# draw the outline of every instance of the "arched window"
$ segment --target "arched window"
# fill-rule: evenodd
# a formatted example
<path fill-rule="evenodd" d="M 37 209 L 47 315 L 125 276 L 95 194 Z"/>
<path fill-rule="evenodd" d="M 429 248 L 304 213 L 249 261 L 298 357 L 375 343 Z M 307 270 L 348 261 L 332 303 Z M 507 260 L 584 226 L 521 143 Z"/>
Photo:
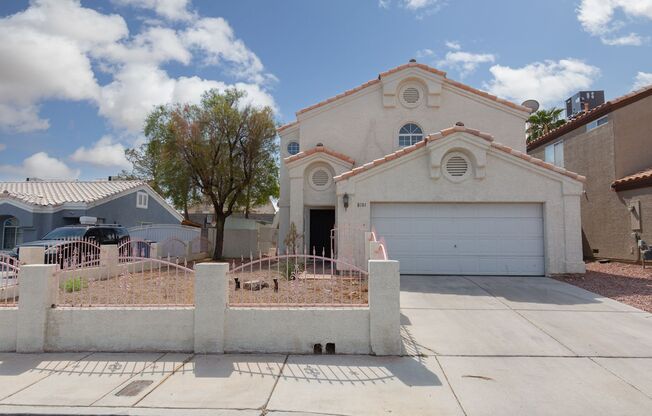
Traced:
<path fill-rule="evenodd" d="M 18 231 L 18 221 L 15 217 L 11 217 L 2 222 L 2 250 L 8 250 L 12 249 L 17 245 Z"/>
<path fill-rule="evenodd" d="M 299 153 L 300 149 L 299 143 L 298 143 L 295 141 L 290 141 L 287 146 L 287 150 L 290 155 L 295 155 Z"/>
<path fill-rule="evenodd" d="M 399 147 L 411 146 L 423 140 L 423 132 L 421 128 L 417 125 L 413 123 L 409 123 L 400 128 L 399 135 Z"/>

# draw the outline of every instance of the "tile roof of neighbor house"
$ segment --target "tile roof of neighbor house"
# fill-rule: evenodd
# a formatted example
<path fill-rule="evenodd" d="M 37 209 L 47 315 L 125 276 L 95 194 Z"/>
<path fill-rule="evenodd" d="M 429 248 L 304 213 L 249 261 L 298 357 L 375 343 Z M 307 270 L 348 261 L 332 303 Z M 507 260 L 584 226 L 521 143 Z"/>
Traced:
<path fill-rule="evenodd" d="M 414 62 L 410 62 L 399 66 L 379 74 L 377 78 L 369 81 L 357 87 L 348 90 L 335 96 L 322 101 L 318 103 L 302 109 L 296 112 L 297 116 L 304 113 L 355 93 L 370 86 L 380 83 L 382 78 L 389 75 L 408 68 L 418 68 L 431 73 L 442 76 L 445 82 L 456 87 L 494 101 L 508 106 L 521 111 L 530 112 L 530 109 L 512 102 L 459 82 L 446 78 L 446 72 L 441 71 L 424 64 Z M 277 129 L 279 132 L 296 125 L 298 121 L 285 124 Z"/>
<path fill-rule="evenodd" d="M 30 181 L 0 182 L 0 203 L 5 198 L 11 198 L 31 205 L 42 206 L 55 206 L 67 203 L 92 203 L 127 190 L 136 188 L 146 183 L 138 180 L 110 180 L 88 181 L 60 181 L 28 180 Z"/>
<path fill-rule="evenodd" d="M 313 148 L 296 154 L 297 155 L 290 156 L 284 159 L 285 163 L 290 163 L 300 159 L 302 159 L 316 153 L 325 153 L 331 156 L 335 157 L 353 165 L 355 162 L 355 160 L 341 153 L 334 151 L 323 146 L 318 146 Z"/>
<path fill-rule="evenodd" d="M 649 186 L 652 186 L 652 168 L 651 168 L 629 175 L 614 181 L 611 186 L 614 190 L 618 191 L 632 189 Z"/>
<path fill-rule="evenodd" d="M 538 159 L 499 143 L 495 142 L 492 135 L 473 129 L 457 125 L 433 134 L 429 135 L 420 142 L 416 144 L 402 149 L 363 165 L 355 168 L 350 171 L 342 173 L 334 178 L 335 181 L 344 180 L 410 153 L 427 145 L 427 143 L 442 139 L 456 132 L 463 132 L 468 133 L 488 141 L 493 148 L 515 156 L 539 166 L 583 182 L 587 179 L 583 176 Z"/>
<path fill-rule="evenodd" d="M 638 101 L 652 95 L 652 84 L 646 87 L 608 101 L 578 116 L 546 134 L 527 144 L 527 151 L 532 150 L 542 145 L 550 142 L 565 134 L 599 118 L 613 111 Z"/>

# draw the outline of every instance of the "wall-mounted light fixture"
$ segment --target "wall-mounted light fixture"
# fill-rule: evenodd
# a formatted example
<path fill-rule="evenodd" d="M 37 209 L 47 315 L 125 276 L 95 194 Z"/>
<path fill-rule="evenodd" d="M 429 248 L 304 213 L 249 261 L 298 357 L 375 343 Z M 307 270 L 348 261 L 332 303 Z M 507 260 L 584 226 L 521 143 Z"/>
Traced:
<path fill-rule="evenodd" d="M 349 205 L 349 197 L 348 193 L 345 193 L 342 199 L 344 208 L 347 209 Z"/>

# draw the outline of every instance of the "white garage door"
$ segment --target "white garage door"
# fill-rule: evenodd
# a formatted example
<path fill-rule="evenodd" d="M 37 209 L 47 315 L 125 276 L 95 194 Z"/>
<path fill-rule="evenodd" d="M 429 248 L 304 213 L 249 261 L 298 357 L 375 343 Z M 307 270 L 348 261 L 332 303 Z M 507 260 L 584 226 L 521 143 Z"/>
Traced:
<path fill-rule="evenodd" d="M 379 236 L 385 239 L 390 259 L 400 260 L 401 273 L 409 274 L 492 275 L 544 275 L 544 254 L 542 208 L 541 204 L 474 204 L 381 203 L 372 205 L 372 223 Z"/>

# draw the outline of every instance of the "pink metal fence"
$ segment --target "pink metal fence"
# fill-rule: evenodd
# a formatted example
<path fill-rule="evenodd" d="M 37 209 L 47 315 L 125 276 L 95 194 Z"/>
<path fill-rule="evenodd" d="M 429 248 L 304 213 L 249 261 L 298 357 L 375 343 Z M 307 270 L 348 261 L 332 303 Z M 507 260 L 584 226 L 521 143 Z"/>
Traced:
<path fill-rule="evenodd" d="M 57 240 L 52 242 L 44 248 L 44 264 L 57 264 L 61 268 L 66 268 L 77 267 L 80 265 L 99 264 L 101 248 L 99 244 L 95 239 L 74 237 Z"/>
<path fill-rule="evenodd" d="M 322 256 L 303 254 L 288 254 L 257 259 L 233 268 L 228 274 L 229 288 L 229 305 L 253 307 L 286 306 L 336 306 L 363 307 L 368 305 L 368 273 L 363 269 L 339 260 Z"/>
<path fill-rule="evenodd" d="M 187 243 L 184 241 L 176 237 L 170 237 L 158 243 L 158 247 L 159 255 L 164 258 L 169 257 L 174 258 L 176 257 L 185 258 L 187 254 Z"/>
<path fill-rule="evenodd" d="M 152 251 L 153 247 L 151 242 L 140 239 L 128 238 L 119 243 L 117 247 L 118 253 L 118 259 L 120 263 L 128 262 L 131 258 L 145 258 L 156 257 L 156 253 Z"/>
<path fill-rule="evenodd" d="M 20 266 L 18 259 L 11 257 L 11 256 L 0 253 L 0 307 L 7 306 L 16 306 L 18 298 L 18 277 Z"/>
<path fill-rule="evenodd" d="M 194 271 L 187 267 L 186 263 L 179 264 L 175 260 L 132 256 L 129 250 L 124 250 L 115 258 L 106 258 L 99 262 L 89 262 L 67 265 L 57 270 L 55 276 L 58 287 L 56 305 L 69 307 L 128 306 L 189 306 L 194 304 Z"/>

